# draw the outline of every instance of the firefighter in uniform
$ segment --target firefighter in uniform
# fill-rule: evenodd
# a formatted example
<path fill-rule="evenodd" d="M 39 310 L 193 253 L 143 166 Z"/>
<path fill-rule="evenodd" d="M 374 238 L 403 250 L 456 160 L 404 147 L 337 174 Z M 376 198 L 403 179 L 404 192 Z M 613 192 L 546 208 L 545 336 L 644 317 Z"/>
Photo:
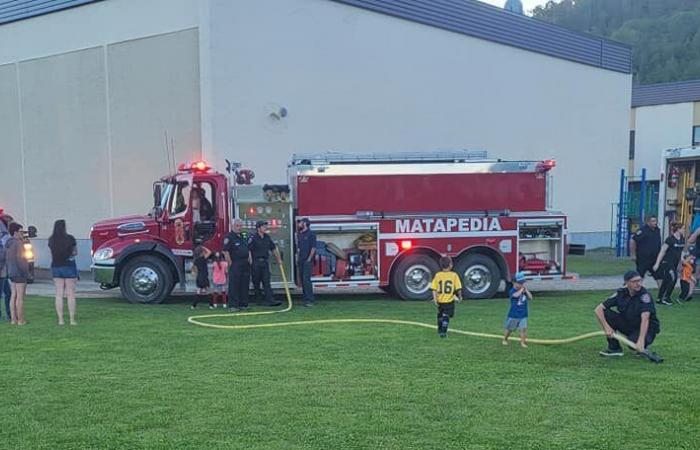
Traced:
<path fill-rule="evenodd" d="M 648 271 L 656 281 L 659 287 L 663 277 L 653 270 L 654 265 L 661 247 L 661 236 L 656 216 L 648 216 L 646 222 L 632 237 L 630 241 L 630 253 L 632 258 L 635 259 L 637 271 L 643 279 Z"/>
<path fill-rule="evenodd" d="M 624 274 L 625 287 L 619 289 L 610 297 L 596 307 L 595 313 L 607 337 L 609 347 L 599 353 L 603 356 L 622 356 L 623 352 L 619 342 L 613 338 L 613 333 L 616 331 L 626 336 L 637 345 L 635 349 L 639 352 L 646 352 L 646 348 L 653 342 L 656 336 L 660 331 L 660 324 L 656 315 L 654 302 L 651 296 L 642 286 L 642 277 L 637 271 L 629 271 Z"/>
<path fill-rule="evenodd" d="M 276 247 L 270 236 L 266 233 L 268 222 L 259 220 L 256 224 L 256 233 L 249 238 L 248 245 L 250 250 L 252 269 L 252 275 L 253 287 L 255 292 L 256 300 L 259 303 L 263 293 L 264 295 L 265 304 L 269 306 L 280 306 L 281 302 L 275 301 L 270 282 L 270 275 L 269 258 L 270 254 L 275 252 Z M 274 254 L 281 266 L 281 262 L 277 253 Z M 262 284 L 263 291 L 261 293 L 260 284 Z"/>
<path fill-rule="evenodd" d="M 228 307 L 233 311 L 248 308 L 248 297 L 250 282 L 250 256 L 247 236 L 242 232 L 243 224 L 240 219 L 236 219 L 233 223 L 233 231 L 226 236 L 223 242 L 223 251 L 227 262 L 229 266 L 228 273 Z"/>

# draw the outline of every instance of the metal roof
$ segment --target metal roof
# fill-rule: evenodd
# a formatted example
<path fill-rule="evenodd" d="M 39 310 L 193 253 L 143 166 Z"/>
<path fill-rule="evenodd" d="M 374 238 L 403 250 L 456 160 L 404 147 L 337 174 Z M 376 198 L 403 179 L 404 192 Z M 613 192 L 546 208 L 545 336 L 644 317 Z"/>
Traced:
<path fill-rule="evenodd" d="M 627 74 L 631 73 L 631 48 L 623 44 L 593 36 L 580 33 L 474 0 L 330 0 L 340 3 L 388 15 L 426 25 L 554 57 Z M 0 24 L 24 19 L 102 0 L 0 0 Z"/>
<path fill-rule="evenodd" d="M 637 107 L 681 103 L 700 101 L 700 80 L 687 81 L 633 86 L 632 91 L 632 107 Z"/>
<path fill-rule="evenodd" d="M 331 0 L 337 2 L 389 15 L 403 19 L 510 46 L 584 64 L 627 74 L 631 73 L 631 48 L 624 44 L 577 32 L 565 28 L 499 8 L 476 0 Z"/>
<path fill-rule="evenodd" d="M 0 24 L 4 24 L 54 12 L 103 0 L 0 0 Z"/>

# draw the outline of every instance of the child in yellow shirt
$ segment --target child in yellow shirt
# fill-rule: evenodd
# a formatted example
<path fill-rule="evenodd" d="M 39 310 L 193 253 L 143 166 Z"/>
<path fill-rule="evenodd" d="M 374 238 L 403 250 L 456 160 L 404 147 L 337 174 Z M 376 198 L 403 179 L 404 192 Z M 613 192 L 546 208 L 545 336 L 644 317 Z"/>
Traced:
<path fill-rule="evenodd" d="M 439 264 L 442 270 L 436 274 L 432 281 L 431 288 L 433 292 L 433 302 L 438 308 L 437 317 L 438 333 L 440 337 L 446 338 L 450 318 L 454 316 L 455 306 L 455 301 L 462 301 L 462 286 L 460 278 L 456 273 L 452 271 L 452 261 L 450 257 L 445 256 L 440 259 Z"/>

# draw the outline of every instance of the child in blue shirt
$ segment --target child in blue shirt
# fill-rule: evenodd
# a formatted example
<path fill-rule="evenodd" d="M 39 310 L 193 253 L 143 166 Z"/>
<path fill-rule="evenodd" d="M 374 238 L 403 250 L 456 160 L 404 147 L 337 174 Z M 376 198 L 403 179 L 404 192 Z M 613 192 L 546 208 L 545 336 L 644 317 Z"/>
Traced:
<path fill-rule="evenodd" d="M 503 341 L 503 345 L 508 345 L 508 339 L 511 333 L 517 328 L 520 332 L 520 343 L 521 347 L 526 348 L 528 308 L 528 301 L 532 300 L 532 296 L 525 284 L 526 282 L 525 274 L 522 272 L 517 272 L 513 278 L 513 287 L 510 291 L 509 295 L 510 299 L 510 309 L 505 324 L 505 331 Z"/>

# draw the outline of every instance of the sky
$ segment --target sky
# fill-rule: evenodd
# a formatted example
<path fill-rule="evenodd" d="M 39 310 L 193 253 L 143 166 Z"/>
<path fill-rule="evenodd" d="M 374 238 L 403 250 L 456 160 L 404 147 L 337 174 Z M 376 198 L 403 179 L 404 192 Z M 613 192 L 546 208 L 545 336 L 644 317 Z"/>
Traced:
<path fill-rule="evenodd" d="M 521 0 L 523 4 L 523 7 L 527 15 L 531 15 L 530 11 L 536 7 L 536 6 L 545 4 L 547 0 Z M 480 0 L 486 3 L 501 7 L 505 4 L 506 0 Z"/>

